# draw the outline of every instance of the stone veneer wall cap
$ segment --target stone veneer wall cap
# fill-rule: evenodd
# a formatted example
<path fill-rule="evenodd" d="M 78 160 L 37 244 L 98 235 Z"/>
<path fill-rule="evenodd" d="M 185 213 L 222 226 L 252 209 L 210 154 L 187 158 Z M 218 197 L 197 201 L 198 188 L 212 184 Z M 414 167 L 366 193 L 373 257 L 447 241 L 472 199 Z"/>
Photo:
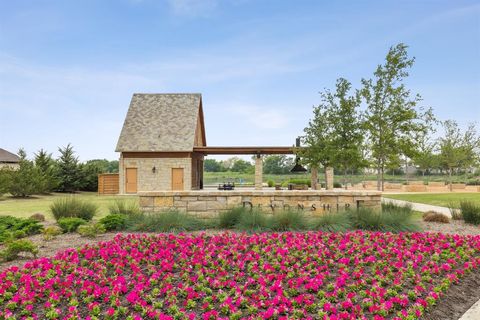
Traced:
<path fill-rule="evenodd" d="M 359 196 L 382 196 L 382 191 L 364 190 L 366 191 L 358 190 L 337 190 L 333 191 L 329 190 L 328 191 L 322 190 L 298 190 L 294 191 L 290 190 L 277 190 L 273 191 L 267 190 L 244 191 L 240 190 L 226 191 L 220 191 L 193 190 L 189 191 L 159 191 L 139 192 L 138 196 L 340 196 L 344 195 Z"/>

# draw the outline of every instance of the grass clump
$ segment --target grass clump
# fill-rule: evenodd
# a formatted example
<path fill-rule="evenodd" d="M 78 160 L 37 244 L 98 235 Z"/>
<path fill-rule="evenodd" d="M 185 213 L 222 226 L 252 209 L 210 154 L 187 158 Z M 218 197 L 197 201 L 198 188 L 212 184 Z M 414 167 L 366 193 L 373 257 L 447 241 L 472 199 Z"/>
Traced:
<path fill-rule="evenodd" d="M 126 201 L 122 199 L 118 199 L 114 201 L 112 205 L 110 205 L 109 210 L 110 214 L 114 214 L 133 215 L 140 214 L 141 212 L 137 202 L 133 201 Z"/>
<path fill-rule="evenodd" d="M 343 232 L 352 229 L 349 213 L 344 211 L 345 212 L 327 212 L 323 214 L 319 217 L 313 219 L 312 224 L 312 229 L 319 230 L 329 232 Z"/>
<path fill-rule="evenodd" d="M 429 222 L 448 223 L 450 223 L 450 219 L 445 215 L 434 211 L 427 211 L 429 212 L 425 212 L 422 217 L 424 221 Z"/>
<path fill-rule="evenodd" d="M 400 206 L 390 203 L 382 206 L 382 211 L 364 207 L 356 210 L 350 210 L 350 220 L 353 227 L 358 229 L 374 231 L 393 232 L 416 231 L 420 229 L 418 225 L 414 220 L 413 215 L 413 211 L 410 206 Z"/>
<path fill-rule="evenodd" d="M 149 213 L 142 213 L 131 217 L 134 222 L 129 228 L 134 231 L 155 232 L 173 232 L 190 231 L 201 230 L 205 228 L 205 224 L 198 219 L 188 214 L 176 211 L 165 211 L 167 212 Z"/>
<path fill-rule="evenodd" d="M 73 217 L 80 218 L 87 221 L 90 221 L 96 213 L 99 207 L 96 204 L 78 199 L 74 197 L 65 197 L 55 200 L 50 207 L 50 209 L 54 217 L 57 221 L 62 218 Z"/>
<path fill-rule="evenodd" d="M 241 217 L 245 212 L 245 209 L 242 207 L 238 207 L 226 211 L 219 214 L 219 227 L 225 229 L 231 229 L 235 227 L 239 221 Z"/>
<path fill-rule="evenodd" d="M 50 226 L 45 228 L 44 228 L 42 232 L 44 240 L 47 241 L 49 241 L 55 238 L 59 235 L 63 233 L 63 230 L 58 226 Z"/>
<path fill-rule="evenodd" d="M 461 220 L 463 219 L 462 215 L 461 210 L 457 208 L 456 204 L 453 202 L 449 202 L 447 206 L 450 212 L 451 216 L 453 220 Z"/>
<path fill-rule="evenodd" d="M 19 253 L 31 253 L 35 259 L 38 252 L 38 248 L 31 241 L 23 239 L 15 240 L 11 241 L 6 244 L 6 248 L 0 252 L 0 255 L 4 261 L 11 261 L 17 259 Z"/>
<path fill-rule="evenodd" d="M 57 223 L 63 231 L 65 233 L 76 232 L 79 226 L 83 225 L 87 223 L 87 221 L 81 218 L 73 217 L 68 217 L 64 218 L 60 218 Z"/>
<path fill-rule="evenodd" d="M 285 210 L 278 213 L 275 213 L 270 220 L 269 224 L 271 229 L 275 231 L 295 231 L 302 230 L 306 229 L 307 225 L 305 220 L 304 213 L 297 210 Z"/>
<path fill-rule="evenodd" d="M 259 210 L 254 209 L 250 210 L 245 209 L 235 227 L 239 230 L 248 231 L 265 231 L 270 229 L 270 222 L 265 213 Z"/>
<path fill-rule="evenodd" d="M 460 208 L 461 214 L 465 222 L 468 223 L 476 225 L 480 224 L 480 205 L 478 205 L 471 201 L 467 201 L 463 200 L 465 201 L 460 201 Z"/>

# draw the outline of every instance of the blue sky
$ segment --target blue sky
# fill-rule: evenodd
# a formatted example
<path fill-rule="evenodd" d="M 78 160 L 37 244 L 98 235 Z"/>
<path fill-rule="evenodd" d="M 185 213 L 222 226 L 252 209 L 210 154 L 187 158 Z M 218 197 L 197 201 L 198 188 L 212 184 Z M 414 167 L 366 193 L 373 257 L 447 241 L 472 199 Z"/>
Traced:
<path fill-rule="evenodd" d="M 57 147 L 72 143 L 81 160 L 97 158 L 116 159 L 115 146 L 133 92 L 201 92 L 203 96 L 208 145 L 291 145 L 306 125 L 312 113 L 312 106 L 319 103 L 318 91 L 333 87 L 337 77 L 345 77 L 358 86 L 362 78 L 370 78 L 376 66 L 382 62 L 389 47 L 402 41 L 410 46 L 409 53 L 417 59 L 407 83 L 411 91 L 423 95 L 423 105 L 433 107 L 438 119 L 456 119 L 462 126 L 472 121 L 480 122 L 480 1 L 368 1 L 188 0 L 46 1 L 0 0 L 0 147 L 14 152 L 22 146 L 31 154 L 43 147 L 56 155 Z"/>

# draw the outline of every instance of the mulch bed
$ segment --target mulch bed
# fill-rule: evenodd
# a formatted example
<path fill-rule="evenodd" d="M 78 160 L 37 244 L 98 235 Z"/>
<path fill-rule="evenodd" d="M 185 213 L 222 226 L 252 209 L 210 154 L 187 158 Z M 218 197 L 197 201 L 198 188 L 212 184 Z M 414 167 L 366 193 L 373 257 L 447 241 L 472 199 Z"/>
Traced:
<path fill-rule="evenodd" d="M 457 320 L 476 302 L 480 299 L 480 271 L 477 270 L 464 278 L 457 284 L 452 285 L 448 290 L 445 295 L 438 300 L 437 305 L 424 316 L 420 319 L 427 320 Z"/>

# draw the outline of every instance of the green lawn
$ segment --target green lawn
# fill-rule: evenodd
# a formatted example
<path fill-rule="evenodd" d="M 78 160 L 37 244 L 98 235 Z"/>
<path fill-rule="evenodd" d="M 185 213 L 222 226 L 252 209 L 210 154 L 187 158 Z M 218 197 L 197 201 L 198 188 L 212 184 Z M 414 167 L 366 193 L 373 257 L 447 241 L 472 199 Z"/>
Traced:
<path fill-rule="evenodd" d="M 12 198 L 4 196 L 0 198 L 0 215 L 11 215 L 17 217 L 28 217 L 34 213 L 40 213 L 44 214 L 47 220 L 53 220 L 53 216 L 51 215 L 49 207 L 54 200 L 63 197 L 74 197 L 91 202 L 96 203 L 99 208 L 96 218 L 99 218 L 108 214 L 108 207 L 117 199 L 127 199 L 133 201 L 138 201 L 137 196 L 115 196 L 103 195 L 99 196 L 96 192 L 82 192 L 71 195 L 69 194 L 60 194 L 56 193 L 49 195 L 32 196 L 32 197 L 23 199 L 19 198 Z"/>
<path fill-rule="evenodd" d="M 422 203 L 440 206 L 447 207 L 451 204 L 455 207 L 459 208 L 459 202 L 463 200 L 473 201 L 478 205 L 480 205 L 480 193 L 433 193 L 431 194 L 392 194 L 384 195 L 384 197 L 389 198 L 408 201 L 419 203 Z"/>

